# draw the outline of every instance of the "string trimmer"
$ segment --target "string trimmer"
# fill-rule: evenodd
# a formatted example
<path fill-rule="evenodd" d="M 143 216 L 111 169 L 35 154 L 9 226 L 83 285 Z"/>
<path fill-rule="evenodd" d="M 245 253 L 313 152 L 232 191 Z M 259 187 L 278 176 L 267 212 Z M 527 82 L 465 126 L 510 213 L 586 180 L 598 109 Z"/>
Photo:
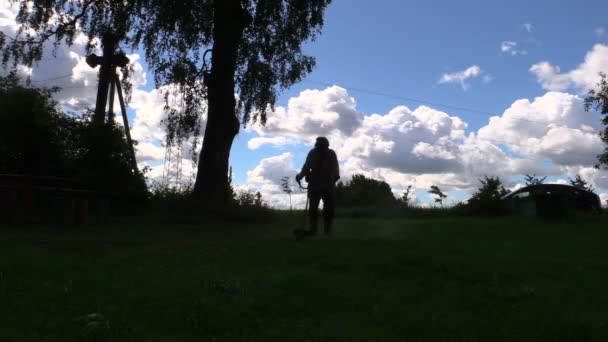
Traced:
<path fill-rule="evenodd" d="M 293 230 L 293 232 L 294 236 L 298 239 L 300 239 L 307 236 L 310 232 L 306 228 L 308 217 L 309 197 L 307 193 L 306 197 L 306 201 L 303 220 L 301 222 L 300 226 L 297 228 Z M 307 192 L 308 188 L 303 186 L 301 183 L 301 180 L 297 180 L 297 182 L 301 192 Z"/>

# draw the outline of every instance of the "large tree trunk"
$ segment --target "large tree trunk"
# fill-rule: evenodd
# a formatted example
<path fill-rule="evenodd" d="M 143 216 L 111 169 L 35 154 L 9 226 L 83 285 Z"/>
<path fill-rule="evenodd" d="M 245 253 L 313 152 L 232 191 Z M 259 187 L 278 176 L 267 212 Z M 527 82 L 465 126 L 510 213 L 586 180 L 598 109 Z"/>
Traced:
<path fill-rule="evenodd" d="M 208 118 L 198 165 L 198 170 L 194 188 L 194 196 L 206 205 L 219 206 L 226 205 L 228 198 L 228 172 L 230 151 L 234 138 L 239 130 L 239 121 L 236 115 L 235 84 L 236 63 L 239 43 L 243 32 L 242 11 L 239 0 L 224 0 L 215 2 L 214 19 L 214 44 L 212 54 L 212 62 L 211 77 L 208 86 Z"/>

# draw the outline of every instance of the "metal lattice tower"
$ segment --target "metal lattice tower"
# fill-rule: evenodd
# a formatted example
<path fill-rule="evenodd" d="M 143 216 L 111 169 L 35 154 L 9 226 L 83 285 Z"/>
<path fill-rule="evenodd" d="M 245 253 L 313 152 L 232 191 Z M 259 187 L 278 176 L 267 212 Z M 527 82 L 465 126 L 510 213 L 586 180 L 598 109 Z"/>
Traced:
<path fill-rule="evenodd" d="M 183 149 L 182 140 L 180 139 L 176 140 L 167 138 L 166 147 L 162 182 L 164 188 L 172 188 L 177 190 L 181 190 L 183 186 L 182 179 L 183 170 L 182 169 L 182 155 Z M 175 89 L 173 96 L 173 107 L 179 107 L 179 116 L 181 117 L 184 106 L 184 97 L 181 93 L 181 99 L 178 99 L 179 90 Z"/>
<path fill-rule="evenodd" d="M 168 143 L 166 147 L 164 166 L 163 173 L 163 178 L 162 183 L 165 188 L 173 188 L 179 191 L 182 187 L 182 144 L 180 143 L 178 144 Z"/>

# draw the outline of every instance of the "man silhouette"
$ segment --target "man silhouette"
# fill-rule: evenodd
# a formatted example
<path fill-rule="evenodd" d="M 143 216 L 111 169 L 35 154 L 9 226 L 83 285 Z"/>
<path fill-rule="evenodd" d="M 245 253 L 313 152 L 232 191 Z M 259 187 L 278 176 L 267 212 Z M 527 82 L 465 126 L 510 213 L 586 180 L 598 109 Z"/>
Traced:
<path fill-rule="evenodd" d="M 296 181 L 299 183 L 303 177 L 307 180 L 308 186 L 310 229 L 307 235 L 316 235 L 317 231 L 317 225 L 318 209 L 320 201 L 323 200 L 324 231 L 326 235 L 330 235 L 335 209 L 335 183 L 340 179 L 338 162 L 336 152 L 329 148 L 329 142 L 327 138 L 319 136 L 316 140 L 315 147 L 309 152 L 305 162 L 300 172 L 296 177 Z"/>

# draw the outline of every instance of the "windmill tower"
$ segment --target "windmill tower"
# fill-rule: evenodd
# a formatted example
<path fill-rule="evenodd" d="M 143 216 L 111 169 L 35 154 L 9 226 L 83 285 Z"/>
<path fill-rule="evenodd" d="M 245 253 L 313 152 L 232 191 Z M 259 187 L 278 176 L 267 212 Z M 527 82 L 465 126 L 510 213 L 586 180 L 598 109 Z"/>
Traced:
<path fill-rule="evenodd" d="M 97 125 L 103 125 L 107 123 L 113 125 L 115 121 L 114 108 L 114 103 L 115 95 L 118 95 L 126 138 L 130 155 L 131 168 L 136 174 L 139 173 L 129 125 L 125 99 L 124 99 L 120 80 L 117 72 L 117 68 L 127 66 L 131 60 L 122 52 L 118 51 L 120 38 L 113 33 L 107 32 L 102 37 L 102 45 L 103 55 L 99 56 L 95 54 L 91 54 L 86 57 L 86 63 L 93 69 L 100 65 L 96 105 L 93 117 L 93 122 Z"/>

